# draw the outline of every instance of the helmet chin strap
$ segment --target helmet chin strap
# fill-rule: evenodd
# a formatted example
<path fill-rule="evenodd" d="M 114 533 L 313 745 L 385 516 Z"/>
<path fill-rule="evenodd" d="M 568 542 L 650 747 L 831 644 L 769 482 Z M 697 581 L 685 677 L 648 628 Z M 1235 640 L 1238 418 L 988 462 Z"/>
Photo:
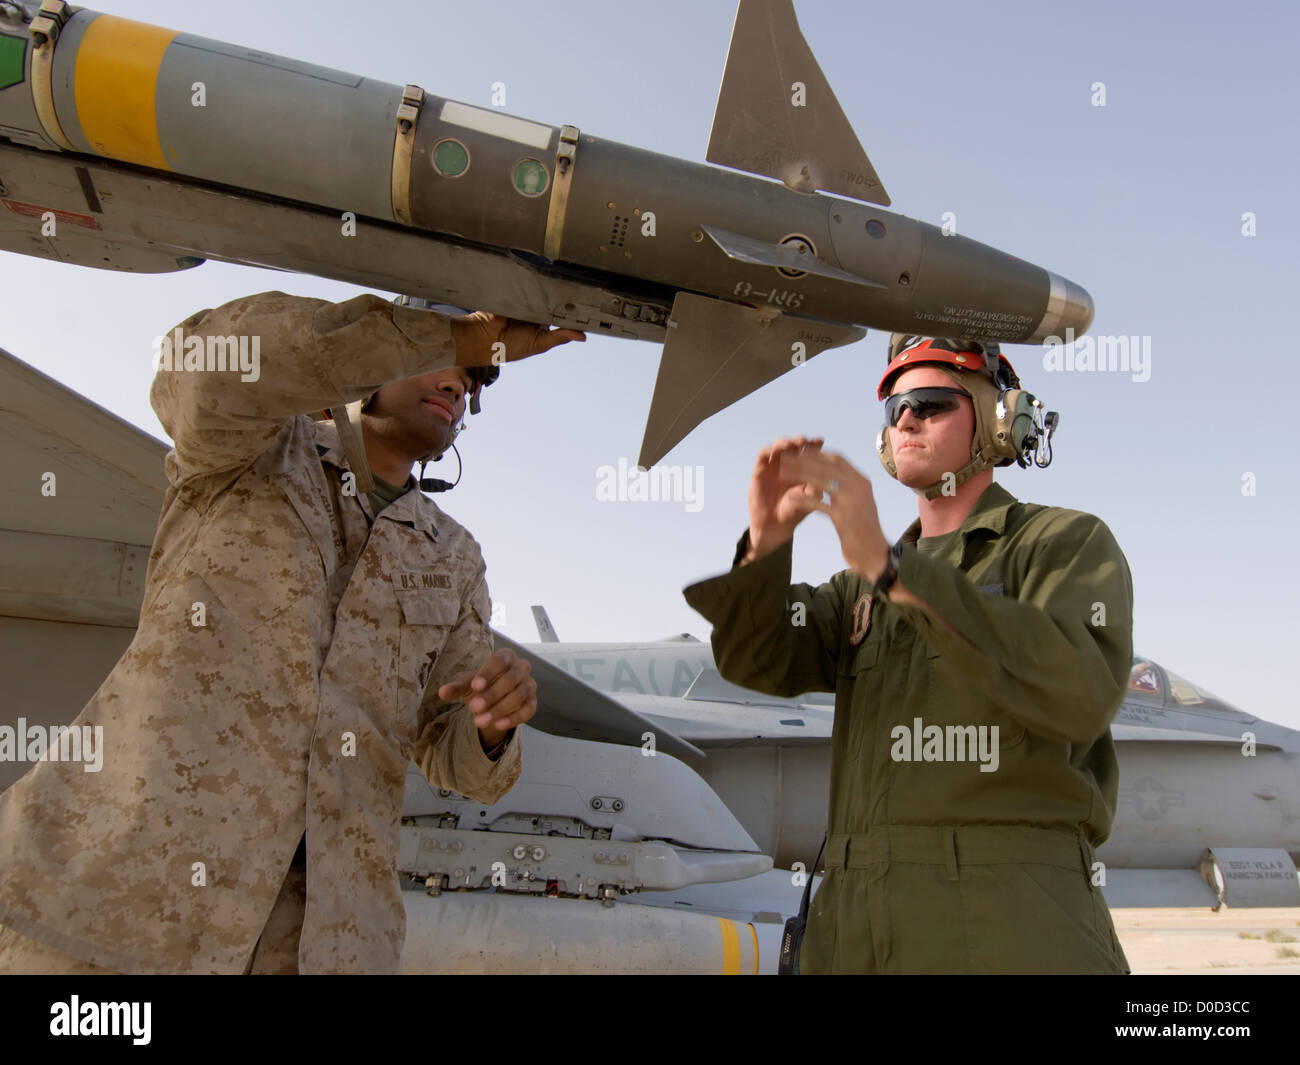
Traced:
<path fill-rule="evenodd" d="M 953 473 L 951 483 L 954 488 L 968 480 L 985 469 L 991 468 L 995 463 L 989 462 L 982 454 L 972 459 L 960 469 Z M 932 500 L 944 494 L 945 480 L 941 479 L 930 485 L 913 489 L 914 492 L 928 500 Z"/>

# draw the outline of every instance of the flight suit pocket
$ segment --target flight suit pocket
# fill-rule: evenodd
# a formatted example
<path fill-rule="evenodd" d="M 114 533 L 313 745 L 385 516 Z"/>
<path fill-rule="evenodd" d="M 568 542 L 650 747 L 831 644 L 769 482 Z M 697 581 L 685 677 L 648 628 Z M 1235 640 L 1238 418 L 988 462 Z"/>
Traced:
<path fill-rule="evenodd" d="M 1027 730 L 1019 722 L 982 700 L 977 712 L 965 713 L 966 708 L 973 709 L 969 697 L 961 695 L 963 681 L 957 672 L 948 664 L 939 650 L 928 648 L 926 652 L 926 665 L 930 681 L 928 705 L 936 719 L 926 718 L 926 724 L 965 726 L 996 726 L 998 731 L 998 748 L 1003 751 L 1019 746 L 1027 737 Z M 971 719 L 957 720 L 958 716 Z"/>
<path fill-rule="evenodd" d="M 1083 872 L 1054 865 L 1035 863 L 1031 861 L 1016 864 L 964 865 L 961 871 L 961 890 L 966 922 L 967 945 L 973 971 L 990 973 L 1117 973 L 1127 968 L 1098 924 L 1097 900 Z"/>
<path fill-rule="evenodd" d="M 851 653 L 841 657 L 837 680 L 837 709 L 834 731 L 844 737 L 841 745 L 846 761 L 852 762 L 859 758 L 877 702 L 880 683 L 875 670 L 880 658 L 880 636 L 874 636 L 856 648 L 847 647 Z M 842 713 L 839 709 L 840 705 L 846 707 Z"/>
<path fill-rule="evenodd" d="M 876 665 L 879 657 L 880 641 L 878 640 L 869 641 L 855 649 L 855 653 L 850 656 L 847 674 L 852 677 Z"/>

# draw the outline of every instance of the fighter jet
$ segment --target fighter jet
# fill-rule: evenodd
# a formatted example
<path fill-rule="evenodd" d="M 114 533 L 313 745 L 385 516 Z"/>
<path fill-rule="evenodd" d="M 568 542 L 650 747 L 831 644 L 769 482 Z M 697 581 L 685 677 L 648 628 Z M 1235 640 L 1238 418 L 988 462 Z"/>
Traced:
<path fill-rule="evenodd" d="M 409 919 L 404 964 L 408 972 L 774 972 L 783 921 L 795 912 L 825 829 L 833 704 L 827 693 L 782 700 L 735 687 L 717 675 L 709 645 L 684 633 L 655 643 L 564 643 L 540 609 L 540 643 L 521 645 L 496 632 L 495 641 L 528 657 L 539 685 L 540 713 L 522 730 L 524 774 L 512 790 L 493 806 L 434 789 L 410 766 L 398 864 Z M 0 351 L 0 516 L 0 666 L 10 693 L 0 723 L 17 751 L 19 734 L 67 725 L 106 676 L 134 636 L 165 478 L 166 445 Z M 1112 906 L 1300 904 L 1295 869 L 1300 840 L 1300 733 L 1247 715 L 1149 660 L 1138 660 L 1114 726 L 1120 765 L 1119 811 L 1094 875 Z M 30 768 L 24 760 L 0 761 L 0 789 Z"/>
<path fill-rule="evenodd" d="M 1300 732 L 1249 715 L 1149 659 L 1135 658 L 1125 699 L 1111 728 L 1121 766 L 1118 810 L 1110 839 L 1098 850 L 1097 882 L 1111 906 L 1248 905 L 1300 905 L 1294 861 L 1300 854 Z M 684 634 L 655 643 L 566 644 L 555 639 L 532 645 L 513 645 L 530 660 L 540 686 L 578 680 L 664 731 L 701 749 L 704 759 L 688 759 L 779 868 L 812 863 L 825 829 L 834 698 L 830 693 L 810 693 L 790 699 L 760 694 L 729 683 L 717 673 L 710 646 Z M 538 630 L 556 634 L 543 610 Z"/>
<path fill-rule="evenodd" d="M 890 199 L 800 31 L 790 0 L 740 0 L 709 141 L 706 166 L 433 95 L 414 85 L 391 84 L 47 0 L 7 0 L 0 16 L 0 249 L 83 266 L 143 273 L 191 269 L 208 259 L 308 273 L 532 321 L 665 344 L 638 462 L 650 467 L 705 419 L 822 351 L 861 339 L 867 328 L 1029 343 L 1086 331 L 1093 317 L 1092 297 L 1074 282 L 991 247 L 885 210 Z"/>

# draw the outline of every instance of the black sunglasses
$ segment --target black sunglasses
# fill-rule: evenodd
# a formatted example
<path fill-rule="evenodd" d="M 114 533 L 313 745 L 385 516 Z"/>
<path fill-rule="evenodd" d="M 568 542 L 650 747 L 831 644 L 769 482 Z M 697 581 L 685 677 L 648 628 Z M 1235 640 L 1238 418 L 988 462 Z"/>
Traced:
<path fill-rule="evenodd" d="M 886 425 L 890 427 L 896 427 L 904 409 L 910 409 L 916 419 L 923 420 L 937 414 L 957 410 L 960 405 L 957 397 L 964 396 L 969 399 L 970 395 L 962 389 L 936 386 L 912 389 L 888 396 L 884 402 Z"/>

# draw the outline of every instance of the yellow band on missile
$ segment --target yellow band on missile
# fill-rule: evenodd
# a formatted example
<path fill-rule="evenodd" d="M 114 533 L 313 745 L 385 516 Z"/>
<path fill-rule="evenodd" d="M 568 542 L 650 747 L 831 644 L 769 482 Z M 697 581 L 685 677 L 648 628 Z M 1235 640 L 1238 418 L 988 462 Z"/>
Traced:
<path fill-rule="evenodd" d="M 723 950 L 723 975 L 738 975 L 740 971 L 740 952 L 738 931 L 733 921 L 717 917 L 721 931 Z"/>
<path fill-rule="evenodd" d="M 757 975 L 759 972 L 759 947 L 755 927 L 750 922 L 747 926 L 751 933 L 753 949 L 753 957 L 754 961 L 753 974 Z"/>
<path fill-rule="evenodd" d="M 94 150 L 100 155 L 157 169 L 171 170 L 160 144 L 155 103 L 158 74 L 164 53 L 178 32 L 101 13 L 87 28 L 78 49 L 74 77 L 76 109 L 82 132 Z"/>

